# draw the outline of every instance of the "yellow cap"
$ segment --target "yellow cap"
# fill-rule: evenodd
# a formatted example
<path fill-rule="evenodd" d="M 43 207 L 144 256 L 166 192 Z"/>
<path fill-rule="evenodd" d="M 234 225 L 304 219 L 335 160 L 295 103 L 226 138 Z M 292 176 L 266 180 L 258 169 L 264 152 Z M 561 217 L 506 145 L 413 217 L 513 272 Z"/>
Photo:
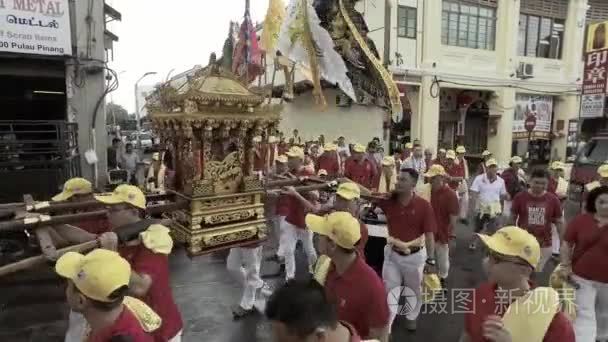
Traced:
<path fill-rule="evenodd" d="M 276 162 L 283 163 L 287 163 L 288 159 L 289 158 L 285 155 L 279 155 L 275 160 Z"/>
<path fill-rule="evenodd" d="M 603 178 L 608 178 L 608 164 L 604 164 L 600 166 L 597 171 L 598 175 Z"/>
<path fill-rule="evenodd" d="M 497 159 L 492 158 L 488 159 L 485 163 L 486 167 L 495 166 L 499 165 L 498 164 L 496 160 Z"/>
<path fill-rule="evenodd" d="M 408 143 L 405 144 L 405 148 L 408 149 L 413 149 L 413 144 L 408 142 Z"/>
<path fill-rule="evenodd" d="M 117 187 L 111 194 L 103 195 L 96 195 L 95 199 L 103 203 L 108 204 L 120 204 L 125 203 L 141 209 L 146 209 L 146 199 L 144 194 L 137 186 L 127 185 L 124 184 Z"/>
<path fill-rule="evenodd" d="M 466 150 L 464 146 L 461 145 L 457 146 L 457 147 L 455 152 L 461 154 L 467 153 L 466 152 Z"/>
<path fill-rule="evenodd" d="M 127 260 L 124 259 L 116 252 L 103 249 L 96 249 L 86 255 L 73 252 L 69 252 L 60 257 L 55 266 L 56 273 L 60 276 L 71 280 L 79 291 L 87 297 L 102 302 L 112 302 L 113 300 L 108 297 L 115 291 L 124 286 L 128 286 L 131 274 L 131 268 Z"/>
<path fill-rule="evenodd" d="M 437 274 L 432 273 L 424 274 L 422 285 L 422 298 L 423 302 L 427 303 L 432 302 L 438 292 L 442 290 L 441 283 L 439 278 Z"/>
<path fill-rule="evenodd" d="M 349 213 L 345 212 L 335 212 L 327 216 L 317 216 L 319 215 L 308 214 L 305 219 L 307 227 L 314 232 L 327 237 L 337 244 L 339 246 L 346 249 L 353 249 L 361 237 L 359 221 Z"/>
<path fill-rule="evenodd" d="M 323 146 L 323 150 L 326 151 L 336 151 L 338 147 L 336 144 L 331 143 L 327 143 Z"/>
<path fill-rule="evenodd" d="M 364 146 L 360 144 L 355 144 L 353 148 L 353 151 L 357 153 L 365 153 L 366 149 L 365 146 Z"/>
<path fill-rule="evenodd" d="M 484 157 L 492 155 L 492 154 L 489 150 L 485 150 L 482 152 L 482 156 Z"/>
<path fill-rule="evenodd" d="M 438 151 L 438 153 L 444 153 L 445 154 L 447 152 L 446 149 L 442 148 L 441 147 Z"/>
<path fill-rule="evenodd" d="M 53 201 L 64 201 L 70 198 L 74 195 L 79 194 L 83 195 L 84 194 L 92 194 L 92 184 L 87 180 L 83 178 L 72 178 L 65 182 L 63 189 L 63 191 L 52 198 Z"/>
<path fill-rule="evenodd" d="M 360 198 L 360 190 L 359 186 L 355 183 L 351 182 L 346 182 L 341 184 L 340 184 L 337 190 L 336 194 L 346 200 L 351 200 Z"/>
<path fill-rule="evenodd" d="M 522 158 L 518 156 L 513 156 L 510 161 L 512 163 L 514 163 L 519 164 L 523 162 Z"/>
<path fill-rule="evenodd" d="M 447 174 L 443 166 L 439 164 L 433 164 L 429 169 L 424 175 L 424 177 L 428 177 L 430 178 L 438 176 L 446 176 Z"/>
<path fill-rule="evenodd" d="M 161 160 L 160 159 L 160 153 L 158 152 L 154 152 L 152 155 L 152 160 L 157 161 Z"/>
<path fill-rule="evenodd" d="M 153 224 L 148 227 L 145 231 L 140 233 L 140 238 L 145 247 L 152 251 L 156 253 L 161 254 L 170 255 L 173 245 L 173 241 L 170 235 L 170 229 L 162 225 L 158 224 Z"/>
<path fill-rule="evenodd" d="M 449 159 L 456 159 L 456 154 L 454 150 L 447 150 L 446 154 L 446 158 Z"/>
<path fill-rule="evenodd" d="M 395 165 L 395 161 L 394 157 L 390 156 L 385 156 L 381 162 L 383 166 L 393 166 Z"/>
<path fill-rule="evenodd" d="M 295 158 L 304 159 L 304 150 L 300 147 L 296 146 L 292 146 L 286 154 L 289 157 Z"/>
<path fill-rule="evenodd" d="M 324 169 L 319 169 L 317 173 L 318 176 L 327 176 L 328 174 L 326 170 Z"/>
<path fill-rule="evenodd" d="M 515 226 L 508 226 L 500 229 L 491 236 L 483 234 L 477 234 L 488 248 L 494 252 L 502 255 L 519 258 L 525 261 L 530 265 L 535 268 L 537 267 L 540 259 L 540 245 L 535 237 L 525 230 Z"/>
<path fill-rule="evenodd" d="M 554 161 L 551 165 L 550 169 L 551 168 L 553 170 L 563 170 L 565 169 L 565 165 L 560 161 Z"/>

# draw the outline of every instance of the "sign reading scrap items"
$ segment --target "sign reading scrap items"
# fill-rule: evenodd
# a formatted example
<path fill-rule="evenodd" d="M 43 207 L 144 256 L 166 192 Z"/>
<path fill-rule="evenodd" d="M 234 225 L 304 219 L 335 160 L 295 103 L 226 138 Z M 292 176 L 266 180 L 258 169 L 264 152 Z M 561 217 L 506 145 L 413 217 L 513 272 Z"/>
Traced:
<path fill-rule="evenodd" d="M 69 0 L 36 1 L 20 0 L 0 0 L 0 51 L 27 54 L 50 55 L 72 55 L 69 7 Z"/>

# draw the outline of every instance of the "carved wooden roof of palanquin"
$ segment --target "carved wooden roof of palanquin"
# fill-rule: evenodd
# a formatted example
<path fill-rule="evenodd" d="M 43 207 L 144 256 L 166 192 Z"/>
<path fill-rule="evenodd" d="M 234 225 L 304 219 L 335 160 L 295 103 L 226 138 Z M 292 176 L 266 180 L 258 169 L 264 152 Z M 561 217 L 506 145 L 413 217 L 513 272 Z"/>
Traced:
<path fill-rule="evenodd" d="M 179 121 L 198 122 L 211 121 L 215 122 L 230 121 L 264 121 L 270 123 L 278 122 L 282 106 L 265 104 L 265 98 L 263 94 L 253 91 L 243 84 L 231 73 L 222 69 L 216 64 L 211 64 L 205 68 L 198 71 L 184 83 L 177 87 L 172 86 L 170 82 L 160 86 L 154 98 L 148 98 L 147 106 L 153 121 L 175 122 Z"/>

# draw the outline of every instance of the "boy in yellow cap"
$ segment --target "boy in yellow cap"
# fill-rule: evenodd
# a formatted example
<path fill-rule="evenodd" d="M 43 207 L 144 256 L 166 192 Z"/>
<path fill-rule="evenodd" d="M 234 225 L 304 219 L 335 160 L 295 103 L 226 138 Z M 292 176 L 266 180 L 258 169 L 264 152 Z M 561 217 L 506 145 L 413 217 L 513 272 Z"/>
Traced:
<path fill-rule="evenodd" d="M 477 170 L 476 175 L 482 174 L 486 172 L 485 162 L 494 156 L 492 154 L 489 150 L 484 150 L 481 155 L 482 155 L 482 160 L 479 164 Z"/>
<path fill-rule="evenodd" d="M 183 324 L 181 316 L 173 298 L 170 282 L 170 275 L 168 258 L 173 246 L 173 241 L 170 236 L 170 230 L 152 220 L 148 222 L 142 222 L 142 216 L 146 206 L 146 198 L 142 191 L 137 187 L 130 185 L 120 185 L 111 194 L 94 196 L 99 201 L 106 204 L 109 212 L 109 221 L 112 229 L 131 224 L 149 224 L 147 230 L 141 233 L 138 239 L 119 249 L 120 254 L 131 264 L 132 271 L 129 283 L 129 293 L 135 297 L 143 299 L 162 319 L 162 326 L 153 334 L 158 340 L 176 342 L 181 341 Z M 116 233 L 109 232 L 101 235 L 99 239 L 102 247 L 111 250 L 118 250 Z"/>
<path fill-rule="evenodd" d="M 459 204 L 457 194 L 446 184 L 446 180 L 449 176 L 445 170 L 441 165 L 436 164 L 431 166 L 429 170 L 424 176 L 429 180 L 431 188 L 430 201 L 435 215 L 435 219 L 437 226 L 437 230 L 435 234 L 435 250 L 437 262 L 437 271 L 443 288 L 446 288 L 446 282 L 449 272 L 450 265 L 449 254 L 449 242 L 454 237 L 453 230 L 455 228 L 459 212 Z"/>
<path fill-rule="evenodd" d="M 407 159 L 411 156 L 414 145 L 413 143 L 409 142 L 404 145 L 403 153 L 402 151 L 401 160 L 403 161 Z"/>
<path fill-rule="evenodd" d="M 501 202 L 510 198 L 506 189 L 504 180 L 497 174 L 498 162 L 494 159 L 489 159 L 486 163 L 486 173 L 478 176 L 475 178 L 470 188 L 472 197 L 473 206 L 475 209 L 475 225 L 474 230 L 476 233 L 485 232 L 487 228 L 491 232 L 500 227 L 500 215 L 503 211 Z M 472 250 L 476 249 L 476 240 L 474 235 L 468 248 Z"/>
<path fill-rule="evenodd" d="M 83 178 L 72 178 L 64 183 L 63 191 L 52 198 L 52 200 L 57 202 L 62 201 L 67 201 L 76 203 L 90 201 L 94 199 L 93 194 L 93 188 L 91 183 L 87 180 Z M 93 234 L 100 234 L 109 231 L 109 224 L 106 218 L 94 218 L 90 219 L 82 220 L 74 224 L 74 226 Z M 57 229 L 58 233 L 69 240 L 72 234 L 66 229 L 60 228 Z"/>
<path fill-rule="evenodd" d="M 85 255 L 69 252 L 58 259 L 55 267 L 56 273 L 67 280 L 66 295 L 68 304 L 72 311 L 82 314 L 88 326 L 84 326 L 78 337 L 73 340 L 96 342 L 127 341 L 140 342 L 153 342 L 154 340 L 150 333 L 160 325 L 160 318 L 149 308 L 140 302 L 133 306 L 125 305 L 125 298 L 128 294 L 131 274 L 131 268 L 128 262 L 117 253 L 102 249 L 97 249 Z M 139 316 L 140 310 L 133 310 L 134 307 L 141 308 L 141 312 L 147 312 L 148 316 Z"/>
<path fill-rule="evenodd" d="M 497 342 L 525 341 L 532 342 L 575 342 L 573 327 L 566 316 L 559 309 L 558 295 L 553 289 L 547 288 L 534 289 L 530 282 L 530 277 L 540 260 L 540 247 L 536 238 L 523 229 L 513 226 L 501 228 L 493 236 L 478 234 L 487 249 L 487 256 L 484 260 L 484 267 L 490 280 L 474 290 L 472 300 L 467 301 L 464 335 L 461 341 L 476 342 L 492 341 Z"/>
<path fill-rule="evenodd" d="M 359 221 L 348 212 L 336 212 L 325 217 L 311 214 L 306 216 L 306 224 L 311 230 L 319 235 L 318 246 L 319 252 L 329 257 L 331 261 L 324 284 L 326 296 L 336 303 L 341 303 L 338 307 L 338 319 L 352 325 L 363 338 L 377 339 L 383 342 L 387 342 L 389 333 L 389 311 L 386 299 L 386 293 L 382 281 L 371 267 L 367 265 L 357 250 L 357 244 L 361 238 L 359 227 Z"/>

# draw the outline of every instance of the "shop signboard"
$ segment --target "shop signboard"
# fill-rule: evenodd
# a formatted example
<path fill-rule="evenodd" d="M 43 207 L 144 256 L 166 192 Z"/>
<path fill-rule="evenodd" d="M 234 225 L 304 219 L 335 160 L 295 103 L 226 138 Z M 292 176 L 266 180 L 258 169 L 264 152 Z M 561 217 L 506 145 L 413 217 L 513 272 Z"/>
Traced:
<path fill-rule="evenodd" d="M 528 132 L 526 128 L 526 119 L 532 116 L 535 120 L 535 125 L 532 131 L 532 138 L 548 139 L 550 135 L 553 106 L 553 96 L 526 94 L 516 94 L 516 104 L 514 113 L 513 132 L 513 139 L 528 139 Z"/>
<path fill-rule="evenodd" d="M 608 21 L 588 25 L 586 35 L 586 44 L 584 56 L 584 70 L 582 91 L 583 95 L 606 94 L 607 90 L 608 73 Z"/>
<path fill-rule="evenodd" d="M 603 94 L 596 94 L 594 95 L 583 95 L 581 105 L 581 118 L 598 118 L 604 116 L 605 98 L 606 96 Z"/>
<path fill-rule="evenodd" d="M 69 5 L 69 0 L 34 1 L 30 0 L 0 0 L 0 51 L 25 54 L 48 55 L 72 55 Z"/>

